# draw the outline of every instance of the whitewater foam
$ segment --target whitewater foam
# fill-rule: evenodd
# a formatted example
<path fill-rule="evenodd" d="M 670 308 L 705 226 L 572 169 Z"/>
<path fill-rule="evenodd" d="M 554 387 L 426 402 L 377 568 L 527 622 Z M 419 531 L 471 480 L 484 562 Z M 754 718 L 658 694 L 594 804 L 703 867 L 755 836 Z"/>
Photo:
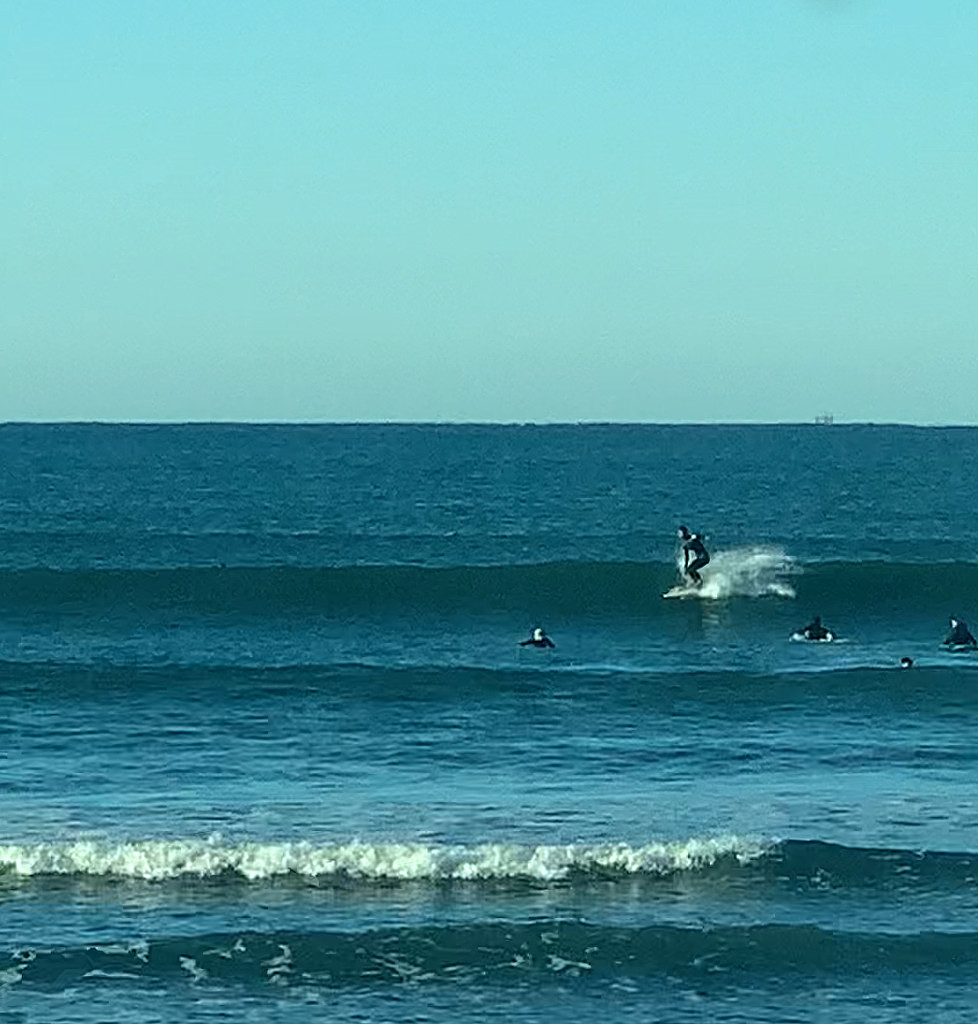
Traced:
<path fill-rule="evenodd" d="M 797 595 L 786 578 L 801 572 L 800 566 L 781 547 L 765 545 L 753 545 L 715 552 L 703 573 L 703 583 L 691 595 L 704 600 L 715 600 L 732 597 L 755 597 L 772 596 L 791 599 Z M 677 566 L 682 577 L 682 558 L 678 557 Z"/>
<path fill-rule="evenodd" d="M 770 849 L 770 843 L 730 836 L 631 846 L 623 843 L 596 845 L 544 845 L 494 844 L 441 846 L 416 843 L 365 843 L 316 844 L 305 842 L 227 844 L 217 839 L 153 840 L 117 843 L 91 840 L 57 843 L 0 845 L 0 873 L 22 877 L 79 875 L 157 881 L 190 878 L 212 878 L 230 874 L 253 882 L 293 875 L 309 878 L 343 877 L 360 880 L 417 881 L 476 881 L 523 879 L 542 882 L 559 881 L 579 874 L 662 875 L 707 868 L 728 857 L 742 863 L 758 858 Z"/>

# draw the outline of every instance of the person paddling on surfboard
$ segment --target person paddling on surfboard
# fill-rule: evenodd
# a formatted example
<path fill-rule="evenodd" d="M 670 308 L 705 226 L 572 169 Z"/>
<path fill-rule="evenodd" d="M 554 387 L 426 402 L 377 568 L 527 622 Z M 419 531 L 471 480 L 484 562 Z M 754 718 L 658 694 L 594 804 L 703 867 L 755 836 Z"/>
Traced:
<path fill-rule="evenodd" d="M 695 586 L 699 586 L 703 583 L 699 571 L 709 563 L 710 557 L 700 535 L 690 533 L 685 525 L 681 525 L 678 530 L 678 535 L 682 544 L 684 557 L 683 571 L 693 582 Z"/>
<path fill-rule="evenodd" d="M 520 646 L 531 646 L 545 648 L 554 648 L 555 644 L 546 634 L 541 627 L 535 627 L 530 638 L 519 643 Z"/>
<path fill-rule="evenodd" d="M 797 635 L 806 640 L 815 641 L 830 641 L 834 639 L 834 633 L 829 629 L 822 625 L 820 616 L 815 616 L 813 620 L 801 630 L 797 631 Z"/>
<path fill-rule="evenodd" d="M 975 648 L 978 643 L 968 629 L 966 624 L 961 620 L 951 617 L 949 621 L 950 628 L 948 633 L 944 640 L 944 645 L 952 649 Z"/>

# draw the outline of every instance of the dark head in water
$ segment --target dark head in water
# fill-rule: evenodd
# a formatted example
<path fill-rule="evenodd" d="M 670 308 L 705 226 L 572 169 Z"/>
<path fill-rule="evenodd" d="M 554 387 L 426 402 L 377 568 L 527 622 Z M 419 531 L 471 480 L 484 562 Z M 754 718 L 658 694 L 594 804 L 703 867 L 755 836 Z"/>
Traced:
<path fill-rule="evenodd" d="M 912 668 L 914 664 L 913 659 L 907 656 L 905 656 L 900 659 L 900 664 L 901 668 L 905 669 Z"/>

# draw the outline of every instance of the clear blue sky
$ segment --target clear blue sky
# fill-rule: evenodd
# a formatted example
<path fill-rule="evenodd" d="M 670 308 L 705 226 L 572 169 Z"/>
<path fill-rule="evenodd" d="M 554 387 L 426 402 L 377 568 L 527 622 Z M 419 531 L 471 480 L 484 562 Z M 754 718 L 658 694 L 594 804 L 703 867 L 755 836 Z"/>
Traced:
<path fill-rule="evenodd" d="M 0 14 L 0 419 L 206 420 L 803 421 L 829 411 L 839 420 L 978 422 L 978 6 L 973 0 L 512 0 L 345 0 L 166 0 L 6 0 Z"/>

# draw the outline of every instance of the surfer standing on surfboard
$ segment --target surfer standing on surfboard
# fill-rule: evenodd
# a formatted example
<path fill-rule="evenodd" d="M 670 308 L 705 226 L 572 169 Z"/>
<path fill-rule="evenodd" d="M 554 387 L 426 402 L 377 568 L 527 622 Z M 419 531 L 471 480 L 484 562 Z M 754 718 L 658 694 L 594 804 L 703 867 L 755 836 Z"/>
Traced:
<path fill-rule="evenodd" d="M 693 582 L 697 586 L 702 585 L 702 578 L 699 571 L 709 563 L 710 557 L 699 534 L 691 534 L 685 525 L 680 525 L 678 531 L 678 535 L 682 544 L 684 557 L 683 571 Z"/>

